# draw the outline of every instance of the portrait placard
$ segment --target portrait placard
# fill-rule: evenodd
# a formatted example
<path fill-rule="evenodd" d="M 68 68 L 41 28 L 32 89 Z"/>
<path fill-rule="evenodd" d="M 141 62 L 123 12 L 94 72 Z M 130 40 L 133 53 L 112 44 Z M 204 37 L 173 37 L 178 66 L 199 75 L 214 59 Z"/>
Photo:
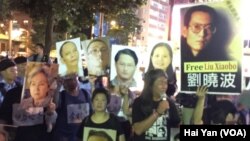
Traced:
<path fill-rule="evenodd" d="M 109 39 L 107 38 L 96 38 L 96 39 L 81 41 L 83 52 L 87 62 L 88 73 L 89 75 L 98 76 L 108 75 L 109 74 L 110 60 L 110 50 Z"/>
<path fill-rule="evenodd" d="M 112 45 L 111 58 L 111 69 L 110 78 L 112 85 L 116 86 L 121 85 L 123 85 L 129 87 L 137 87 L 139 84 L 140 80 L 142 80 L 142 76 L 139 72 L 139 66 L 140 62 L 139 53 L 139 49 L 136 47 L 131 47 L 119 45 Z"/>
<path fill-rule="evenodd" d="M 80 38 L 73 38 L 75 39 L 71 39 L 62 41 L 56 43 L 56 48 L 58 61 L 59 67 L 59 74 L 60 76 L 64 76 L 68 74 L 75 73 L 79 75 L 79 76 L 83 76 L 82 58 L 82 54 L 81 47 Z"/>
<path fill-rule="evenodd" d="M 242 87 L 241 70 L 242 46 L 242 42 L 240 28 L 239 10 L 240 2 L 238 1 L 233 1 L 225 0 L 225 1 L 210 3 L 199 5 L 190 5 L 187 7 L 181 9 L 181 38 L 180 42 L 181 58 L 181 92 L 194 93 L 198 86 L 207 86 L 209 89 L 209 94 L 226 94 L 230 95 L 235 94 L 240 94 Z"/>

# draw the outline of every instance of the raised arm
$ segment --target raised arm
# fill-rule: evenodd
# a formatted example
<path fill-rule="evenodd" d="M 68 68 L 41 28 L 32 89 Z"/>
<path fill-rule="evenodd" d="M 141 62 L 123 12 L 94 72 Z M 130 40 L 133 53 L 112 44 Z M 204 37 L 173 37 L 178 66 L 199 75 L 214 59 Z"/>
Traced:
<path fill-rule="evenodd" d="M 198 98 L 197 103 L 194 110 L 193 119 L 193 124 L 203 124 L 202 115 L 203 117 L 204 106 L 206 94 L 208 90 L 209 89 L 205 86 L 199 86 L 197 89 L 197 90 L 196 94 Z"/>

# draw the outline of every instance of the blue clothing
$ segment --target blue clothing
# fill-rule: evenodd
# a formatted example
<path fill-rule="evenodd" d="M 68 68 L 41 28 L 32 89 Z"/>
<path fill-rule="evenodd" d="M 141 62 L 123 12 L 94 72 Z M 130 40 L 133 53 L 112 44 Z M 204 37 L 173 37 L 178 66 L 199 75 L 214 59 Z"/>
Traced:
<path fill-rule="evenodd" d="M 17 75 L 16 81 L 23 85 L 24 83 L 24 77 L 18 76 Z"/>
<path fill-rule="evenodd" d="M 30 55 L 32 56 L 28 57 L 28 61 L 37 62 L 42 62 L 42 58 L 44 57 L 37 54 L 33 54 L 35 55 Z"/>
<path fill-rule="evenodd" d="M 8 83 L 3 79 L 1 79 L 0 82 L 0 108 L 1 106 L 1 105 L 4 99 L 4 97 L 7 92 L 8 91 L 13 88 L 17 87 L 19 84 L 19 83 L 14 81 L 14 82 L 10 84 Z"/>
<path fill-rule="evenodd" d="M 80 88 L 86 90 L 91 93 L 92 87 L 91 88 L 91 83 L 87 80 L 83 81 L 81 81 L 79 82 Z"/>
<path fill-rule="evenodd" d="M 77 96 L 73 96 L 69 94 L 66 90 L 61 91 L 60 94 L 60 101 L 59 106 L 57 109 L 58 117 L 56 122 L 55 129 L 54 141 L 59 141 L 63 138 L 66 138 L 71 141 L 76 141 L 76 134 L 81 123 L 84 118 L 89 115 L 92 111 L 90 99 L 90 95 L 85 90 L 81 89 L 79 94 Z"/>
<path fill-rule="evenodd" d="M 31 56 L 27 58 L 29 62 L 46 62 L 51 64 L 52 62 L 50 58 L 46 55 L 42 55 L 42 56 L 38 54 L 33 54 L 35 55 L 31 55 Z"/>

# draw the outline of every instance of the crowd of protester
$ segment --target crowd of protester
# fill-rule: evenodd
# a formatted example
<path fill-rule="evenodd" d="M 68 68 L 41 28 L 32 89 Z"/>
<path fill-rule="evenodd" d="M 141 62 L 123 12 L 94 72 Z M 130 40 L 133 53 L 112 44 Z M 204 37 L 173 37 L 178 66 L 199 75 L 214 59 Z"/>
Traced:
<path fill-rule="evenodd" d="M 138 141 L 151 140 L 170 140 L 171 132 L 170 128 L 177 128 L 183 124 L 226 124 L 241 125 L 250 124 L 249 103 L 249 91 L 245 91 L 240 95 L 207 95 L 209 89 L 205 86 L 197 87 L 197 92 L 190 97 L 182 94 L 172 95 L 177 91 L 175 75 L 171 67 L 171 76 L 167 67 L 161 68 L 154 65 L 154 53 L 152 53 L 152 64 L 150 69 L 145 74 L 143 78 L 144 84 L 143 90 L 138 94 L 127 86 L 123 85 L 112 85 L 111 81 L 108 86 L 102 81 L 108 76 L 95 76 L 89 75 L 85 68 L 81 69 L 86 77 L 80 77 L 75 73 L 68 74 L 65 76 L 57 76 L 53 81 L 47 75 L 47 71 L 42 68 L 33 72 L 29 84 L 25 84 L 25 67 L 28 62 L 41 62 L 48 66 L 52 63 L 51 59 L 46 59 L 41 55 L 35 55 L 29 58 L 23 57 L 18 57 L 14 58 L 3 57 L 0 62 L 0 124 L 17 126 L 15 137 L 14 141 L 72 141 L 98 139 L 105 138 L 109 140 L 124 141 L 130 141 L 134 140 Z M 30 89 L 29 94 L 31 98 L 21 101 L 24 89 L 24 85 Z M 172 52 L 168 50 L 168 46 L 164 44 L 159 44 L 156 48 L 168 51 L 170 60 L 172 60 Z M 45 100 L 41 102 L 40 92 L 44 92 Z M 38 47 L 40 50 L 40 43 Z M 54 88 L 52 90 L 52 83 Z M 29 102 L 33 104 L 26 104 Z"/>

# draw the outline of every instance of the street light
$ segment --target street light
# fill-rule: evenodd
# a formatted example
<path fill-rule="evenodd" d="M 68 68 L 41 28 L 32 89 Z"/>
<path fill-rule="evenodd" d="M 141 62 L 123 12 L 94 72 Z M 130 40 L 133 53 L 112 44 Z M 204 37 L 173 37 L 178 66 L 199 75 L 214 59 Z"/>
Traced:
<path fill-rule="evenodd" d="M 19 38 L 22 33 L 23 32 L 19 29 L 13 29 L 11 32 L 12 36 L 11 34 L 12 39 L 20 40 L 19 39 Z"/>
<path fill-rule="evenodd" d="M 111 26 L 111 27 L 115 27 L 116 26 L 116 22 L 117 21 L 113 20 L 110 22 Z"/>
<path fill-rule="evenodd" d="M 119 26 L 115 20 L 111 20 L 110 23 L 110 29 L 119 29 Z"/>

